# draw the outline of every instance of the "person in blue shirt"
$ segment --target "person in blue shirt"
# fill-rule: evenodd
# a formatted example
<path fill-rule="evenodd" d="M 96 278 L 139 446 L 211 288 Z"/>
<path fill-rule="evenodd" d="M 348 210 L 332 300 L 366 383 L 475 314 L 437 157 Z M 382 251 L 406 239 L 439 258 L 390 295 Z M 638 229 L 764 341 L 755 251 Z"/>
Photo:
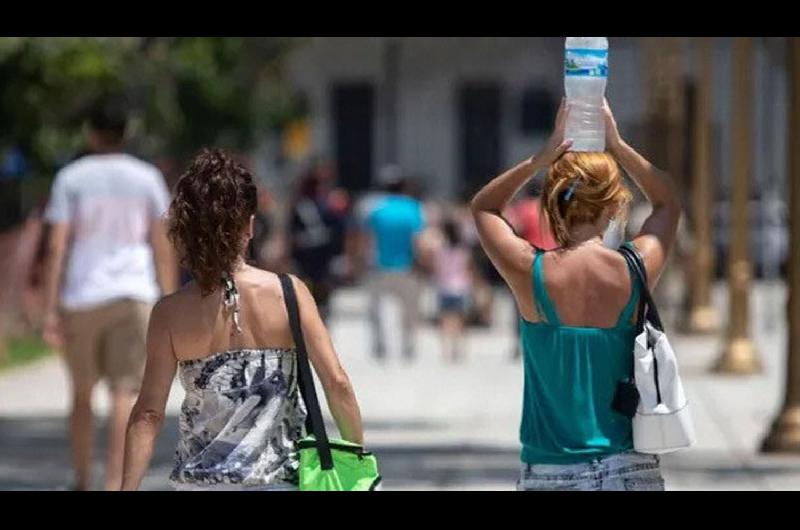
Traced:
<path fill-rule="evenodd" d="M 393 296 L 401 301 L 402 351 L 408 361 L 414 357 L 416 331 L 418 320 L 418 301 L 420 290 L 419 282 L 414 273 L 416 257 L 416 239 L 426 226 L 421 203 L 407 194 L 408 182 L 398 170 L 390 172 L 385 172 L 381 179 L 385 194 L 375 202 L 366 217 L 366 228 L 373 242 L 374 254 L 374 270 L 369 282 L 371 323 L 373 332 L 374 355 L 379 359 L 385 358 L 386 348 L 380 308 L 381 299 L 385 295 Z"/>

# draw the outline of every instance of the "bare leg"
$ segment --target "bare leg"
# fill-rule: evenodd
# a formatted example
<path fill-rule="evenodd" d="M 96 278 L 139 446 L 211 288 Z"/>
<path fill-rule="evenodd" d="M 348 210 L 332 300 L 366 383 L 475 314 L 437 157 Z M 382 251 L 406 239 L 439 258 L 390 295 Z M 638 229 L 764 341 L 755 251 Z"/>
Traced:
<path fill-rule="evenodd" d="M 446 342 L 445 348 L 450 350 L 445 352 L 445 357 L 451 361 L 456 362 L 461 355 L 461 336 L 463 332 L 464 324 L 462 315 L 456 312 L 446 312 L 442 314 L 442 330 L 443 338 Z"/>
<path fill-rule="evenodd" d="M 456 313 L 454 316 L 454 324 L 453 322 L 454 333 L 453 356 L 457 361 L 462 360 L 466 357 L 465 346 L 464 347 L 465 339 L 465 325 L 463 313 Z"/>
<path fill-rule="evenodd" d="M 493 293 L 491 285 L 487 280 L 482 278 L 477 281 L 473 291 L 474 293 L 475 304 L 478 312 L 478 317 L 481 325 L 488 326 L 492 325 Z"/>
<path fill-rule="evenodd" d="M 453 360 L 450 358 L 452 338 L 449 333 L 449 329 L 447 325 L 447 313 L 442 312 L 439 317 L 440 325 L 440 333 L 442 353 L 442 359 L 447 362 Z"/>
<path fill-rule="evenodd" d="M 485 286 L 485 303 L 483 304 L 481 314 L 484 325 L 488 326 L 492 326 L 494 314 L 493 310 L 494 306 L 494 294 L 493 289 L 491 284 L 487 282 Z"/>
<path fill-rule="evenodd" d="M 121 488 L 124 454 L 124 448 L 127 425 L 131 410 L 135 402 L 136 396 L 134 392 L 122 390 L 114 390 L 112 396 L 111 411 L 108 426 L 108 441 L 106 463 L 106 470 L 105 491 L 117 491 Z"/>
<path fill-rule="evenodd" d="M 407 275 L 398 279 L 395 283 L 395 288 L 400 290 L 398 294 L 401 300 L 402 306 L 403 354 L 406 360 L 410 361 L 414 359 L 416 352 L 416 337 L 419 319 L 419 309 L 420 285 L 413 273 L 407 273 Z"/>
<path fill-rule="evenodd" d="M 373 344 L 373 354 L 376 359 L 382 360 L 386 357 L 385 340 L 383 334 L 383 325 L 381 311 L 381 288 L 383 283 L 376 274 L 368 280 L 369 302 L 369 320 L 372 328 Z"/>
<path fill-rule="evenodd" d="M 94 421 L 91 403 L 92 387 L 84 388 L 77 388 L 73 393 L 72 409 L 69 422 L 70 439 L 72 452 L 72 456 L 76 479 L 75 488 L 79 490 L 88 490 L 91 485 L 91 476 L 94 430 Z"/>

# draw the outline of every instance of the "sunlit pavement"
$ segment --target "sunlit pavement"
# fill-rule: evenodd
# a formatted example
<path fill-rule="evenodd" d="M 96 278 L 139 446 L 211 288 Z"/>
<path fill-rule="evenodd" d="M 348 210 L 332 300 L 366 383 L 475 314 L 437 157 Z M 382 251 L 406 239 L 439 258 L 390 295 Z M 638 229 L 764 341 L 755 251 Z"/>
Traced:
<path fill-rule="evenodd" d="M 455 365 L 444 362 L 435 328 L 427 322 L 419 331 L 417 360 L 408 364 L 398 355 L 396 329 L 389 330 L 390 352 L 385 364 L 372 360 L 365 291 L 349 288 L 336 294 L 331 327 L 334 341 L 356 389 L 365 422 L 367 444 L 378 456 L 386 490 L 513 490 L 519 468 L 517 434 L 521 404 L 522 375 L 520 362 L 511 358 L 514 341 L 513 308 L 504 291 L 498 290 L 493 327 L 467 330 L 464 362 Z M 691 450 L 665 456 L 662 461 L 668 489 L 693 490 L 731 489 L 758 490 L 800 489 L 800 456 L 762 456 L 756 451 L 781 401 L 784 381 L 785 327 L 782 319 L 786 293 L 780 285 L 759 284 L 753 292 L 753 334 L 763 360 L 763 374 L 741 377 L 715 375 L 708 371 L 722 345 L 719 337 L 686 337 L 671 333 L 694 414 L 699 444 Z M 0 489 L 64 489 L 71 480 L 66 434 L 67 384 L 59 358 L 52 358 L 0 375 Z M 176 418 L 183 392 L 176 383 L 168 405 L 169 416 L 143 489 L 165 489 L 176 440 Z M 103 433 L 98 433 L 96 485 L 102 484 Z M 96 410 L 101 413 L 108 406 L 104 389 L 95 394 Z M 724 291 L 716 289 L 716 305 L 724 307 Z M 429 292 L 422 301 L 429 314 L 433 299 Z M 388 317 L 396 316 L 396 308 L 388 303 Z"/>

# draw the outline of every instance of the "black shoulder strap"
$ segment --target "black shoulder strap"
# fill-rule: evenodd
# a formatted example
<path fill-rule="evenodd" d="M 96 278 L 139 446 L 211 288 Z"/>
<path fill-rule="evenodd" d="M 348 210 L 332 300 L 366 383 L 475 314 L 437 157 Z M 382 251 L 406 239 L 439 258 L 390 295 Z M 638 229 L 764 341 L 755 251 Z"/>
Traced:
<path fill-rule="evenodd" d="M 632 246 L 624 245 L 620 247 L 619 251 L 626 260 L 630 268 L 635 272 L 640 284 L 640 295 L 642 299 L 639 305 L 639 309 L 637 321 L 637 325 L 640 330 L 643 328 L 645 317 L 658 331 L 663 331 L 663 325 L 657 309 L 648 286 L 646 269 L 642 259 L 638 252 Z"/>
<path fill-rule="evenodd" d="M 286 273 L 280 273 L 279 275 L 292 334 L 297 355 L 298 377 L 300 389 L 308 414 L 306 425 L 306 430 L 312 432 L 315 437 L 322 470 L 328 470 L 333 469 L 333 462 L 329 442 L 316 392 L 312 373 L 303 336 L 299 311 L 296 294 L 291 278 Z"/>

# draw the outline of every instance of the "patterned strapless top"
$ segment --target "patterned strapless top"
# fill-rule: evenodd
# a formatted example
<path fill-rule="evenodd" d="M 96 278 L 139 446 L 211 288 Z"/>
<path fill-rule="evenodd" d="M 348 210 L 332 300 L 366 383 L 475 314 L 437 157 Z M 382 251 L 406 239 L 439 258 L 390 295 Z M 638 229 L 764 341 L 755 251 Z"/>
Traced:
<path fill-rule="evenodd" d="M 170 484 L 177 489 L 215 488 L 224 489 L 252 488 L 261 489 L 279 489 L 296 487 L 299 462 L 294 443 L 302 437 L 306 411 L 298 391 L 296 354 L 294 350 L 274 349 L 242 349 L 218 353 L 202 359 L 178 362 L 179 378 L 186 393 L 179 419 L 179 437 L 174 468 L 170 476 Z"/>

